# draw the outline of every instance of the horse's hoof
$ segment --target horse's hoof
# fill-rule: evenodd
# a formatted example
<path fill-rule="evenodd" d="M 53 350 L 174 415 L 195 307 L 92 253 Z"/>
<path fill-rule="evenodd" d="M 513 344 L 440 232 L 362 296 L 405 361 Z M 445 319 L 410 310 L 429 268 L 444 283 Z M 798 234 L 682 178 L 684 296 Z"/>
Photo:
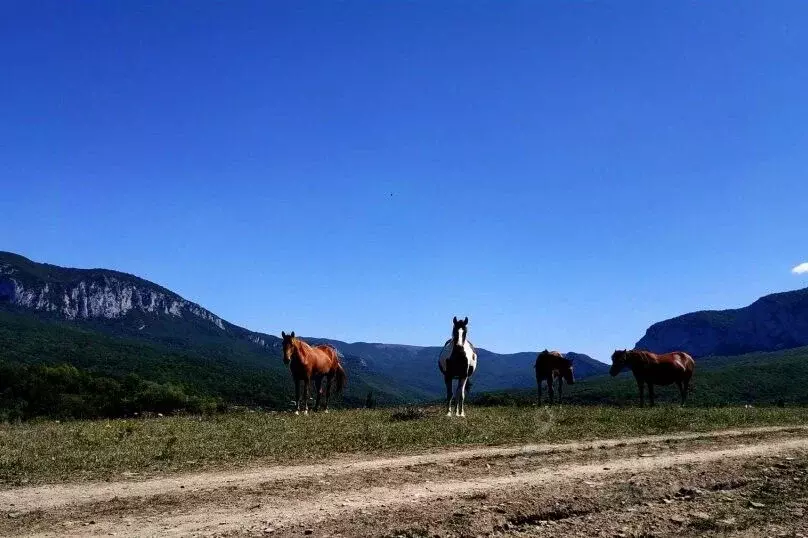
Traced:
<path fill-rule="evenodd" d="M 465 413 L 461 413 L 456 416 L 464 418 L 466 417 L 466 414 Z"/>
<path fill-rule="evenodd" d="M 296 412 L 293 414 L 298 415 L 301 413 L 299 411 L 294 411 Z"/>
<path fill-rule="evenodd" d="M 306 415 L 308 415 L 309 411 L 307 410 L 305 410 L 303 414 Z"/>
<path fill-rule="evenodd" d="M 451 418 L 453 415 L 451 411 L 447 413 L 446 416 Z"/>
<path fill-rule="evenodd" d="M 326 409 L 325 408 L 324 413 L 328 414 L 330 412 L 328 411 L 330 410 Z"/>

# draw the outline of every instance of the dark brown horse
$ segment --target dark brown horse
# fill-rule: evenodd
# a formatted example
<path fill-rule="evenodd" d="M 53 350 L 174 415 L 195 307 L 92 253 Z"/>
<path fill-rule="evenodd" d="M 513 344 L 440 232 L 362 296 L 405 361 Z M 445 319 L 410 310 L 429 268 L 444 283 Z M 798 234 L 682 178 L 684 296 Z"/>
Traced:
<path fill-rule="evenodd" d="M 638 385 L 640 398 L 640 406 L 644 406 L 644 385 L 648 385 L 650 404 L 654 406 L 654 385 L 669 385 L 675 382 L 680 392 L 682 406 L 685 403 L 690 381 L 695 367 L 695 363 L 692 357 L 684 352 L 674 352 L 663 354 L 657 354 L 646 351 L 636 350 L 617 350 L 613 353 L 610 374 L 615 376 L 626 367 L 630 368 L 633 373 Z"/>
<path fill-rule="evenodd" d="M 301 401 L 301 381 L 303 385 L 304 414 L 308 414 L 308 398 L 310 382 L 314 379 L 316 394 L 315 412 L 319 409 L 320 404 L 322 380 L 326 379 L 324 411 L 328 413 L 328 404 L 332 380 L 336 377 L 336 393 L 343 390 L 346 380 L 346 374 L 339 360 L 338 354 L 335 348 L 329 345 L 311 346 L 302 340 L 295 337 L 294 331 L 288 335 L 282 331 L 283 347 L 283 363 L 289 365 L 295 384 L 296 414 L 299 414 Z"/>
<path fill-rule="evenodd" d="M 556 378 L 558 382 L 558 388 L 559 404 L 561 400 L 563 383 L 566 379 L 567 384 L 574 384 L 573 365 L 572 360 L 565 358 L 559 351 L 549 351 L 546 349 L 539 353 L 534 366 L 535 370 L 537 384 L 538 404 L 541 405 L 541 393 L 542 381 L 546 381 L 551 405 L 554 401 L 554 392 L 553 382 Z"/>

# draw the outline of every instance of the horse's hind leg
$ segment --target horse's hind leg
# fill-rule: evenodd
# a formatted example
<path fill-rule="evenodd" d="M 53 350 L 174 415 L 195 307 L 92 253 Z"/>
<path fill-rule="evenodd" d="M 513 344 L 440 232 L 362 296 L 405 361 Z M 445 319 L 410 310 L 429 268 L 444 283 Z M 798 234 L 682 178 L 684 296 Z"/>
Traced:
<path fill-rule="evenodd" d="M 314 383 L 316 394 L 316 399 L 315 403 L 314 412 L 319 411 L 320 405 L 321 396 L 322 380 L 322 376 L 318 376 L 320 377 L 315 378 Z"/>
<path fill-rule="evenodd" d="M 542 396 L 542 379 L 539 377 L 537 377 L 537 403 L 540 407 L 541 404 Z"/>
<path fill-rule="evenodd" d="M 689 380 L 686 380 L 682 382 L 677 382 L 677 385 L 680 391 L 681 397 L 681 405 L 684 406 L 685 404 L 689 386 Z"/>
<path fill-rule="evenodd" d="M 639 380 L 637 382 L 639 391 L 640 407 L 644 407 L 644 382 Z"/>
<path fill-rule="evenodd" d="M 655 397 L 654 386 L 652 383 L 648 383 L 648 390 L 650 405 L 652 408 L 655 404 Z"/>
<path fill-rule="evenodd" d="M 555 396 L 554 381 L 552 377 L 552 376 L 547 379 L 547 382 L 548 390 L 550 405 L 554 404 L 555 400 Z"/>
<path fill-rule="evenodd" d="M 326 378 L 325 399 L 325 403 L 324 412 L 328 414 L 328 405 L 330 394 L 330 390 L 333 377 L 333 374 L 329 374 Z"/>
<path fill-rule="evenodd" d="M 447 405 L 448 409 L 447 416 L 450 417 L 452 416 L 452 378 L 449 376 L 445 376 L 445 380 L 447 395 Z"/>
<path fill-rule="evenodd" d="M 308 378 L 303 380 L 303 390 L 304 410 L 303 412 L 306 416 L 308 413 L 308 403 L 309 397 L 310 379 Z"/>
<path fill-rule="evenodd" d="M 558 404 L 560 405 L 562 401 L 563 387 L 563 379 L 559 377 L 558 386 Z"/>

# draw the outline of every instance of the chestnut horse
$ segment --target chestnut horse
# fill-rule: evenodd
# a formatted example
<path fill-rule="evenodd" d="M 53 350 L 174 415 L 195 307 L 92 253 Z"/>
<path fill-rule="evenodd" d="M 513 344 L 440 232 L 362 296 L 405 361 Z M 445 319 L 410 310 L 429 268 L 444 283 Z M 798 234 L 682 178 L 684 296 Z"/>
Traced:
<path fill-rule="evenodd" d="M 338 393 L 343 390 L 346 380 L 346 374 L 339 360 L 337 350 L 329 345 L 311 346 L 295 336 L 294 330 L 288 335 L 282 331 L 283 347 L 283 358 L 284 364 L 289 365 L 295 384 L 296 415 L 300 413 L 301 395 L 301 381 L 303 385 L 304 414 L 308 414 L 308 399 L 310 382 L 314 379 L 316 394 L 315 411 L 319 410 L 321 394 L 322 379 L 326 378 L 324 411 L 328 413 L 328 404 L 332 380 L 336 377 L 336 392 Z"/>
<path fill-rule="evenodd" d="M 572 360 L 565 358 L 559 351 L 549 351 L 546 349 L 537 355 L 534 367 L 536 376 L 538 399 L 538 404 L 541 405 L 541 393 L 542 381 L 546 381 L 551 405 L 554 401 L 554 390 L 553 383 L 554 379 L 558 379 L 558 394 L 560 403 L 562 395 L 562 390 L 564 379 L 569 385 L 574 384 L 573 365 Z"/>
<path fill-rule="evenodd" d="M 663 354 L 657 354 L 642 350 L 617 350 L 613 353 L 610 374 L 615 376 L 626 367 L 631 369 L 638 384 L 640 400 L 640 406 L 644 406 L 644 384 L 648 385 L 650 405 L 654 406 L 654 385 L 668 385 L 675 383 L 680 391 L 681 399 L 681 406 L 685 404 L 690 381 L 695 367 L 695 363 L 692 357 L 684 352 L 674 352 Z"/>
<path fill-rule="evenodd" d="M 468 379 L 477 369 L 477 355 L 472 344 L 467 338 L 468 317 L 461 321 L 454 317 L 453 324 L 452 338 L 446 341 L 438 360 L 438 366 L 444 377 L 447 394 L 448 416 L 452 417 L 452 385 L 453 379 L 459 379 L 455 395 L 456 405 L 456 413 L 458 417 L 465 417 L 464 405 L 465 395 L 465 389 Z"/>

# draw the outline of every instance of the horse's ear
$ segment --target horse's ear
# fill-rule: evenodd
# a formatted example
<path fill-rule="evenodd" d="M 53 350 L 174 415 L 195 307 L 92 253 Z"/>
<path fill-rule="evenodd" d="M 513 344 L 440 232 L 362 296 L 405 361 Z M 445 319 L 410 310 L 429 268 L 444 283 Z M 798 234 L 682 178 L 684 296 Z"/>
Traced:
<path fill-rule="evenodd" d="M 295 333 L 293 330 L 290 335 L 291 338 L 295 338 Z"/>
<path fill-rule="evenodd" d="M 283 330 L 281 334 L 282 336 L 282 338 L 286 338 L 286 334 Z"/>
<path fill-rule="evenodd" d="M 456 317 L 457 316 L 453 317 L 453 323 L 456 324 L 457 324 L 458 321 Z"/>
<path fill-rule="evenodd" d="M 469 320 L 468 317 L 465 317 L 464 320 L 464 325 L 468 325 Z"/>

